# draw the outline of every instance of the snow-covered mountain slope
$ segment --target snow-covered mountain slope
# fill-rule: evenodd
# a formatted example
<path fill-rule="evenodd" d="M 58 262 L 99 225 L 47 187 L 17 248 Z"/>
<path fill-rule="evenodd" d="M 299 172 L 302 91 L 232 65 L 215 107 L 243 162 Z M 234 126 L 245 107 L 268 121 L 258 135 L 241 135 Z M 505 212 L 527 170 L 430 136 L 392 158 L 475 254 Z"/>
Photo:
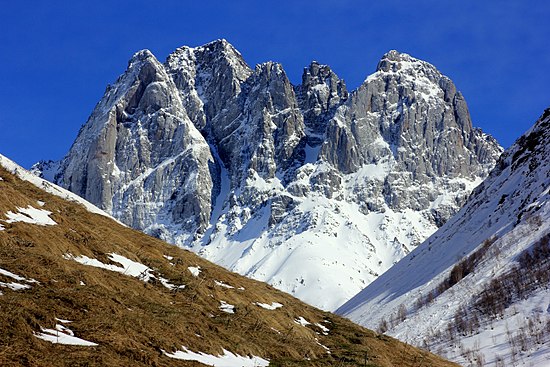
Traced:
<path fill-rule="evenodd" d="M 80 204 L 49 193 L 11 173 L 14 166 L 3 158 L 0 167 L 0 366 L 108 366 L 112 367 L 195 366 L 242 367 L 277 366 L 335 366 L 345 361 L 353 365 L 364 364 L 366 354 L 372 366 L 413 366 L 417 360 L 425 366 L 457 366 L 442 358 L 363 328 L 339 316 L 321 311 L 267 285 L 228 271 L 192 253 L 168 244 L 89 211 Z M 17 174 L 24 178 L 29 174 L 17 168 Z"/>
<path fill-rule="evenodd" d="M 75 202 L 85 207 L 89 212 L 107 217 L 114 220 L 117 220 L 107 213 L 79 196 L 46 180 L 41 178 L 25 169 L 6 157 L 0 154 L 0 166 L 12 174 L 16 175 L 20 179 L 29 182 L 35 186 L 51 194 L 69 201 Z"/>
<path fill-rule="evenodd" d="M 161 65 L 149 51 L 141 51 L 133 57 L 126 72 L 108 90 L 84 126 L 67 156 L 62 161 L 36 166 L 60 185 L 90 200 L 128 225 L 192 250 L 232 270 L 269 283 L 323 309 L 333 309 L 346 301 L 425 239 L 458 210 L 470 192 L 490 171 L 502 149 L 492 138 L 473 128 L 464 99 L 451 81 L 430 64 L 394 51 L 387 53 L 361 87 L 349 94 L 344 83 L 328 66 L 314 62 L 304 70 L 302 85 L 292 86 L 281 65 L 270 61 L 250 69 L 238 51 L 223 39 L 196 48 L 180 47 Z"/>
<path fill-rule="evenodd" d="M 512 365 L 550 365 L 550 359 L 550 208 L 550 109 L 548 109 L 534 126 L 502 155 L 497 165 L 486 180 L 478 186 L 460 211 L 419 247 L 336 311 L 363 325 L 384 330 L 390 335 L 411 343 L 423 346 L 465 365 Z"/>

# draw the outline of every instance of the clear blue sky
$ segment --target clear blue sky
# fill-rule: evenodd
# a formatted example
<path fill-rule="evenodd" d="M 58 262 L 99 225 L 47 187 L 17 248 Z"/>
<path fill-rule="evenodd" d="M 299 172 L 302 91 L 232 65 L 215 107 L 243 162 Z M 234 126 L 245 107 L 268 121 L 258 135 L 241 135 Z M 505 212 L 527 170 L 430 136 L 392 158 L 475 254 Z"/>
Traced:
<path fill-rule="evenodd" d="M 240 50 L 250 66 L 269 60 L 281 62 L 292 82 L 299 84 L 303 68 L 313 60 L 327 64 L 354 89 L 374 70 L 381 55 L 393 48 L 430 62 L 451 78 L 466 97 L 475 125 L 495 136 L 505 148 L 530 127 L 545 108 L 550 106 L 550 2 L 545 0 L 485 1 L 473 0 L 451 1 L 360 1 L 338 0 L 302 1 L 173 1 L 22 1 L 4 1 L 0 10 L 0 153 L 27 167 L 41 159 L 60 159 L 67 151 L 108 84 L 113 82 L 125 70 L 128 60 L 135 51 L 148 47 L 162 62 L 174 48 L 184 45 L 196 46 L 223 37 Z"/>

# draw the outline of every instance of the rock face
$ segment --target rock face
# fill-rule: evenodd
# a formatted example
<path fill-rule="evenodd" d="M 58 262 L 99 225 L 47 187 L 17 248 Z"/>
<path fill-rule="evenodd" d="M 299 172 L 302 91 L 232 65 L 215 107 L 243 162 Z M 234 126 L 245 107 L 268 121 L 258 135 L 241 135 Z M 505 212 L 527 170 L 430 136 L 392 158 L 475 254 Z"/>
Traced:
<path fill-rule="evenodd" d="M 213 183 L 217 171 L 209 146 L 188 117 L 175 84 L 164 68 L 149 51 L 139 51 L 130 61 L 127 71 L 107 91 L 82 129 L 68 154 L 61 164 L 54 180 L 62 186 L 87 199 L 130 226 L 141 229 L 162 238 L 173 238 L 174 233 L 185 241 L 195 237 L 205 231 L 210 218 Z"/>
<path fill-rule="evenodd" d="M 382 58 L 377 69 L 356 91 L 348 93 L 345 83 L 327 66 L 314 62 L 304 70 L 301 86 L 292 86 L 280 64 L 268 62 L 249 69 L 239 52 L 223 39 L 197 48 L 182 47 L 170 54 L 163 66 L 147 50 L 136 53 L 127 70 L 106 92 L 63 162 L 44 164 L 49 177 L 53 170 L 55 182 L 78 193 L 125 223 L 196 252 L 228 268 L 269 283 L 323 309 L 334 309 L 387 269 L 438 228 L 460 207 L 469 193 L 490 171 L 502 149 L 492 138 L 473 128 L 465 101 L 452 82 L 427 63 L 392 50 Z"/>

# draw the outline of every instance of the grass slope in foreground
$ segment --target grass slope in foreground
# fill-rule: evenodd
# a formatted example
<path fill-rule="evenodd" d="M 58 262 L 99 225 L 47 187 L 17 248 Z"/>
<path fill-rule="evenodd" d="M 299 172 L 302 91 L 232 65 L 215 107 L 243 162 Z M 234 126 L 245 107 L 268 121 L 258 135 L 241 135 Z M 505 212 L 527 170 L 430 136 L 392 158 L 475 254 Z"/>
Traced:
<path fill-rule="evenodd" d="M 223 366 L 260 366 L 264 365 L 277 366 L 450 366 L 455 365 L 436 356 L 361 327 L 333 314 L 318 310 L 265 284 L 231 273 L 188 252 L 123 226 L 104 216 L 93 214 L 80 205 L 50 194 L 0 168 L 0 366 L 201 366 L 199 362 L 176 358 L 193 358 Z"/>

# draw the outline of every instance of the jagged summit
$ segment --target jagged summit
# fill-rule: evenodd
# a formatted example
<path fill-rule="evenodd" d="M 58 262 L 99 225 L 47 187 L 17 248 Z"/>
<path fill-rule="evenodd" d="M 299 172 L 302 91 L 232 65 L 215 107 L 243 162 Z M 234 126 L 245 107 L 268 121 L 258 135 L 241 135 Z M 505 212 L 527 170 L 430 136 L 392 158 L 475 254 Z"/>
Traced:
<path fill-rule="evenodd" d="M 188 58 L 188 62 L 192 62 L 200 64 L 206 64 L 223 60 L 231 64 L 238 69 L 250 69 L 243 58 L 240 52 L 224 39 L 217 40 L 204 45 L 196 47 L 183 46 L 178 48 L 167 57 L 166 64 L 173 67 L 181 67 L 182 61 Z"/>
<path fill-rule="evenodd" d="M 402 69 L 406 69 L 413 65 L 418 65 L 427 66 L 435 69 L 435 67 L 427 62 L 417 59 L 406 53 L 403 53 L 396 50 L 390 50 L 382 56 L 377 66 L 376 71 L 391 71 L 395 72 Z"/>
<path fill-rule="evenodd" d="M 129 65 L 137 61 L 144 61 L 150 58 L 152 58 L 156 60 L 156 58 L 152 53 L 151 51 L 147 49 L 143 49 L 135 53 L 129 61 Z"/>
<path fill-rule="evenodd" d="M 212 121 L 218 113 L 219 109 L 223 109 L 227 101 L 231 101 L 236 95 L 240 93 L 241 85 L 253 72 L 238 51 L 225 40 L 218 40 L 203 46 L 193 48 L 184 46 L 179 48 L 168 56 L 164 65 L 177 87 L 187 113 L 197 128 L 202 131 L 212 131 L 212 124 L 207 125 L 207 121 Z"/>
<path fill-rule="evenodd" d="M 217 53 L 232 53 L 240 55 L 240 52 L 230 43 L 225 39 L 217 39 L 207 43 L 203 45 L 193 47 L 185 45 L 177 48 L 172 54 L 189 51 L 194 52 L 204 52 L 202 51 Z"/>
<path fill-rule="evenodd" d="M 304 123 L 307 130 L 307 142 L 309 146 L 314 147 L 319 145 L 324 141 L 324 137 L 328 122 L 333 117 L 335 110 L 345 102 L 348 97 L 348 93 L 345 82 L 336 75 L 329 66 L 320 64 L 316 61 L 312 61 L 308 67 L 305 67 L 302 76 L 302 84 L 295 87 L 296 97 L 304 116 Z"/>
<path fill-rule="evenodd" d="M 376 72 L 385 73 L 395 73 L 418 74 L 422 74 L 431 79 L 440 76 L 441 74 L 436 67 L 428 62 L 418 59 L 406 53 L 402 53 L 396 50 L 390 50 L 382 56 L 376 67 Z"/>
<path fill-rule="evenodd" d="M 220 51 L 228 51 L 239 54 L 240 56 L 240 52 L 230 43 L 225 39 L 221 38 L 207 43 L 203 45 L 195 47 L 194 49 L 197 50 L 203 50 L 213 52 Z"/>
<path fill-rule="evenodd" d="M 349 94 L 345 84 L 330 67 L 314 62 L 305 68 L 301 85 L 292 85 L 280 63 L 265 62 L 252 69 L 228 41 L 218 40 L 203 46 L 177 48 L 162 65 L 145 53 L 146 62 L 136 62 L 107 92 L 80 133 L 73 148 L 60 164 L 48 164 L 50 177 L 54 169 L 56 182 L 83 196 L 127 224 L 168 241 L 189 248 L 230 269 L 270 283 L 324 309 L 332 309 L 349 298 L 421 242 L 456 212 L 473 187 L 487 174 L 501 151 L 497 143 L 472 127 L 466 104 L 452 83 L 438 72 L 394 73 L 379 71 L 357 90 Z"/>

